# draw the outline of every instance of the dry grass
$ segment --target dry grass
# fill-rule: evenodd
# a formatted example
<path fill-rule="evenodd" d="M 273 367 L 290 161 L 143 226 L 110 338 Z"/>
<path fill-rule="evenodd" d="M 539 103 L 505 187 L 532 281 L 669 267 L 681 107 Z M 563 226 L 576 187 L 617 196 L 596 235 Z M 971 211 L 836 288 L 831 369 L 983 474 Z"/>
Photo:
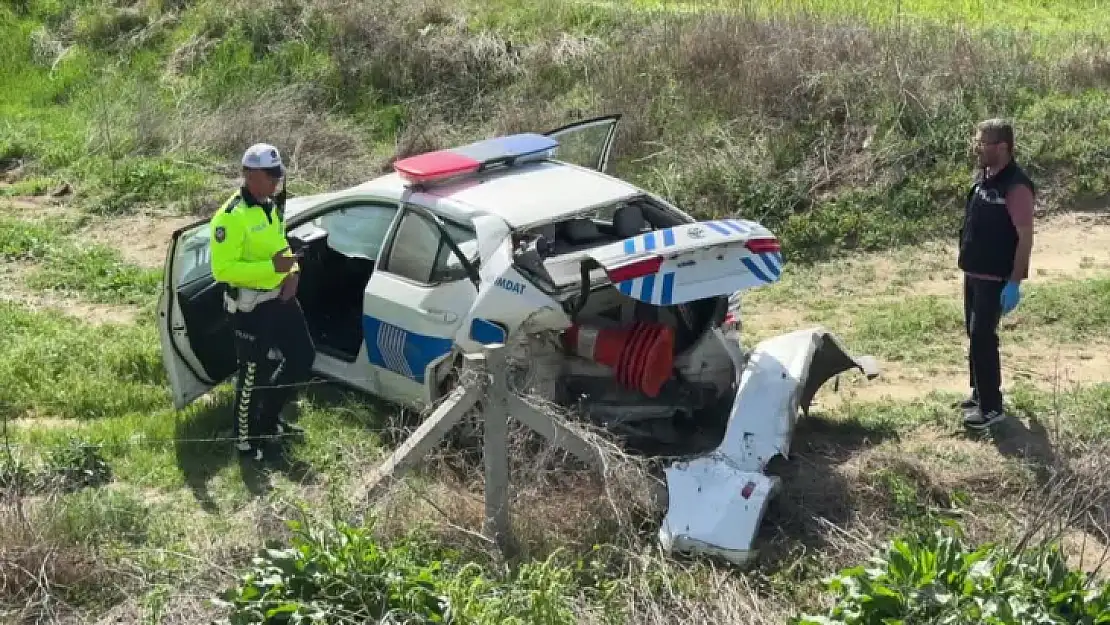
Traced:
<path fill-rule="evenodd" d="M 898 241 L 920 240 L 951 226 L 953 214 L 938 209 L 954 203 L 969 160 L 967 137 L 982 114 L 1019 116 L 1020 142 L 1048 209 L 1104 190 L 1101 138 L 1081 129 L 1096 124 L 1105 102 L 1080 97 L 1083 90 L 1108 86 L 1105 44 L 1063 45 L 1051 59 L 1040 57 L 1030 39 L 940 27 L 819 21 L 816 17 L 764 19 L 747 12 L 646 13 L 555 2 L 550 6 L 508 8 L 500 29 L 485 28 L 493 10 L 451 0 L 429 0 L 417 3 L 328 0 L 269 0 L 262 2 L 199 0 L 144 8 L 139 23 L 130 12 L 105 8 L 103 20 L 134 52 L 147 42 L 170 43 L 138 79 L 119 72 L 89 100 L 91 158 L 158 159 L 173 173 L 151 172 L 150 177 L 200 175 L 186 191 L 164 191 L 196 213 L 211 210 L 218 181 L 236 176 L 235 161 L 246 143 L 271 140 L 289 154 L 295 191 L 352 184 L 379 174 L 396 158 L 497 133 L 546 129 L 586 116 L 616 112 L 624 114 L 612 163 L 614 172 L 664 194 L 697 217 L 744 214 L 774 227 L 795 255 L 836 247 L 887 247 Z M 36 63 L 47 68 L 80 37 L 71 15 L 35 32 Z M 594 22 L 564 27 L 545 18 L 584 13 Z M 49 173 L 32 157 L 27 175 Z M 85 188 L 129 184 L 124 176 Z M 1012 84 L 1021 84 L 1029 96 L 1014 96 Z M 102 166 L 82 165 L 100 176 Z M 514 31 L 514 23 L 539 25 Z"/>
<path fill-rule="evenodd" d="M 0 610 L 0 616 L 6 616 L 16 623 L 54 623 L 76 612 L 69 602 L 72 598 L 95 593 L 107 602 L 124 597 L 121 587 L 126 578 L 121 571 L 110 568 L 94 548 L 61 540 L 42 529 L 50 526 L 51 503 L 48 497 L 28 498 L 12 493 L 0 498 Z"/>
<path fill-rule="evenodd" d="M 133 93 L 123 108 L 136 153 L 229 158 L 232 165 L 215 171 L 232 177 L 241 146 L 261 139 L 281 144 L 295 179 L 341 185 L 367 179 L 396 158 L 488 134 L 554 127 L 574 117 L 614 111 L 625 113 L 617 147 L 621 168 L 652 180 L 686 209 L 700 215 L 735 213 L 750 202 L 784 217 L 849 188 L 889 189 L 937 163 L 963 163 L 967 138 L 959 133 L 979 110 L 1011 111 L 1010 86 L 1018 83 L 1033 92 L 1072 93 L 1110 83 L 1105 48 L 1077 49 L 1047 63 L 1026 46 L 947 29 L 914 31 L 795 20 L 758 20 L 743 14 L 668 15 L 647 21 L 631 14 L 604 37 L 562 33 L 520 38 L 507 34 L 475 33 L 453 2 L 230 1 L 210 4 L 204 25 L 181 42 L 161 71 L 184 94 L 200 70 L 238 69 L 214 67 L 216 50 L 232 24 L 242 25 L 258 59 L 290 42 L 321 51 L 335 68 L 277 84 L 210 84 L 204 88 L 227 98 L 182 95 L 166 110 L 148 93 Z M 1099 567 L 1110 544 L 1110 470 L 1106 445 L 1082 444 L 1063 427 L 1029 426 L 990 442 L 951 437 L 937 426 L 882 428 L 833 419 L 811 421 L 800 430 L 791 460 L 775 468 L 786 482 L 758 537 L 765 557 L 756 570 L 745 573 L 659 554 L 654 533 L 664 508 L 654 495 L 660 483 L 656 468 L 595 439 L 605 466 L 601 476 L 533 437 L 514 430 L 511 445 L 513 523 L 523 558 L 543 558 L 558 551 L 603 559 L 636 622 L 781 622 L 799 606 L 821 604 L 817 581 L 824 573 L 863 561 L 881 542 L 915 522 L 957 515 L 975 540 L 1006 538 L 1018 543 L 1067 536 L 1073 549 L 1102 551 L 1090 566 Z M 94 587 L 127 599 L 109 616 L 135 622 L 149 611 L 142 593 L 164 579 L 48 530 L 59 510 L 16 494 L 0 508 L 0 598 L 24 619 L 60 620 L 66 592 Z M 430 524 L 436 537 L 492 562 L 500 559 L 480 532 L 483 514 L 481 454 L 439 449 L 412 478 L 396 482 L 378 505 L 382 539 L 398 538 L 418 524 Z M 199 597 L 227 579 L 226 566 L 242 563 L 262 540 L 283 538 L 290 509 L 259 504 L 239 511 L 249 531 L 194 530 L 187 538 L 199 572 L 174 581 L 178 589 L 164 594 L 164 622 L 190 622 L 207 613 Z M 74 37 L 70 25 L 34 36 L 38 61 L 49 65 Z M 139 42 L 167 25 L 124 12 L 119 25 L 129 41 Z M 323 492 L 299 485 L 323 517 L 334 510 Z M 380 460 L 354 441 L 341 452 L 369 463 Z M 601 622 L 586 598 L 581 599 L 580 622 Z M 1047 203 L 1060 192 L 1046 171 Z M 197 3 L 162 3 L 179 12 Z M 1046 423 L 1068 420 L 1060 414 L 1041 416 Z M 924 198 L 919 206 L 936 209 L 936 198 Z M 402 431 L 382 438 L 392 447 Z M 111 29 L 85 34 L 108 38 Z"/>
<path fill-rule="evenodd" d="M 709 562 L 661 554 L 654 537 L 663 508 L 652 492 L 659 482 L 655 468 L 568 422 L 593 441 L 606 461 L 603 475 L 570 459 L 538 438 L 516 428 L 511 435 L 512 516 L 521 559 L 540 560 L 554 554 L 598 559 L 621 590 L 620 599 L 635 622 L 655 624 L 687 619 L 697 622 L 779 623 L 802 607 L 809 610 L 825 601 L 817 582 L 824 574 L 864 561 L 882 542 L 917 522 L 956 516 L 974 541 L 1005 540 L 1013 545 L 1062 536 L 1071 555 L 1088 570 L 1105 569 L 1110 492 L 1110 449 L 1077 441 L 1068 430 L 1069 416 L 1062 410 L 1013 431 L 1000 431 L 994 441 L 967 439 L 934 426 L 892 428 L 837 418 L 812 418 L 801 422 L 790 460 L 772 469 L 785 479 L 783 492 L 772 504 L 759 539 L 764 556 L 755 571 L 741 572 Z M 163 609 L 164 622 L 190 622 L 211 612 L 202 600 L 227 584 L 237 563 L 244 563 L 259 543 L 288 536 L 280 521 L 300 514 L 277 500 L 248 506 L 238 513 L 253 530 L 224 536 L 219 530 L 188 532 L 195 564 L 152 597 L 147 591 L 166 584 L 160 573 L 30 528 L 49 528 L 58 509 L 24 503 L 31 523 L 4 518 L 0 555 L 30 573 L 5 578 L 4 603 L 47 618 L 40 622 L 65 622 L 58 603 L 74 588 L 102 585 L 120 598 L 110 613 L 125 619 Z M 424 461 L 412 477 L 397 481 L 377 505 L 379 536 L 387 542 L 405 535 L 418 525 L 430 526 L 432 535 L 481 561 L 503 562 L 489 541 L 481 536 L 484 486 L 480 452 L 444 445 Z M 312 515 L 326 521 L 332 510 L 322 493 L 305 486 Z M 582 596 L 577 605 L 579 623 L 602 622 L 596 603 Z M 10 515 L 21 508 L 9 504 L 2 509 Z M 381 458 L 365 457 L 366 468 Z M 126 549 L 129 558 L 144 550 Z"/>
<path fill-rule="evenodd" d="M 932 425 L 885 426 L 838 417 L 804 419 L 796 435 L 790 459 L 771 467 L 784 481 L 784 488 L 769 510 L 758 540 L 763 556 L 755 569 L 744 573 L 703 560 L 694 561 L 661 553 L 654 539 L 665 505 L 653 496 L 660 483 L 657 467 L 643 459 L 627 455 L 562 412 L 530 396 L 529 401 L 592 442 L 604 460 L 601 473 L 574 460 L 522 428 L 513 428 L 510 440 L 512 522 L 518 549 L 512 561 L 541 560 L 558 553 L 602 559 L 608 575 L 622 586 L 625 607 L 638 623 L 665 623 L 677 618 L 706 622 L 779 623 L 802 606 L 809 610 L 825 601 L 818 582 L 826 574 L 862 562 L 891 537 L 909 529 L 934 527 L 942 519 L 957 519 L 972 542 L 1003 541 L 1017 545 L 1064 537 L 1065 550 L 1091 572 L 1105 562 L 1105 529 L 1110 511 L 1110 458 L 1104 445 L 1088 445 L 1067 429 L 1071 418 L 1063 408 L 1000 428 L 992 439 L 978 440 Z M 379 536 L 388 542 L 405 535 L 418 525 L 428 525 L 436 539 L 489 561 L 503 561 L 491 541 L 482 536 L 484 478 L 479 440 L 462 440 L 436 449 L 409 478 L 397 480 L 376 505 Z M 580 622 L 600 622 L 585 599 L 579 607 Z M 400 427 L 390 438 L 394 447 L 405 434 Z"/>
<path fill-rule="evenodd" d="M 203 26 L 179 44 L 164 69 L 175 81 L 203 68 L 216 74 L 236 68 L 214 65 L 215 46 L 234 24 L 241 24 L 256 55 L 294 42 L 325 53 L 333 69 L 317 78 L 293 79 L 279 85 L 231 82 L 204 86 L 220 99 L 179 97 L 174 111 L 161 110 L 140 94 L 133 105 L 140 145 L 233 158 L 247 143 L 267 137 L 293 154 L 294 172 L 313 181 L 350 183 L 365 178 L 392 155 L 377 155 L 378 147 L 395 142 L 395 156 L 497 132 L 553 127 L 579 115 L 618 111 L 626 115 L 616 149 L 629 173 L 658 164 L 663 185 L 691 187 L 691 210 L 710 213 L 731 209 L 735 198 L 705 181 L 685 179 L 694 172 L 714 177 L 723 152 L 731 166 L 767 173 L 796 169 L 798 201 L 813 201 L 843 187 L 895 184 L 914 169 L 927 148 L 931 158 L 964 160 L 967 136 L 952 136 L 953 122 L 967 126 L 974 121 L 968 111 L 980 107 L 1006 110 L 1009 84 L 1037 91 L 1074 92 L 1108 83 L 1103 47 L 1077 48 L 1051 63 L 1035 56 L 1032 45 L 945 28 L 849 25 L 802 18 L 762 19 L 746 13 L 618 14 L 616 31 L 601 35 L 554 32 L 526 38 L 471 28 L 469 9 L 447 0 L 416 3 L 277 0 L 260 4 L 235 1 L 205 6 Z M 369 115 L 349 119 L 345 114 L 390 107 L 397 109 L 397 126 Z M 74 36 L 63 29 L 46 39 L 61 44 Z M 665 170 L 680 161 L 698 158 L 674 173 Z M 910 147 L 889 140 L 917 137 Z M 366 138 L 387 139 L 375 147 Z"/>

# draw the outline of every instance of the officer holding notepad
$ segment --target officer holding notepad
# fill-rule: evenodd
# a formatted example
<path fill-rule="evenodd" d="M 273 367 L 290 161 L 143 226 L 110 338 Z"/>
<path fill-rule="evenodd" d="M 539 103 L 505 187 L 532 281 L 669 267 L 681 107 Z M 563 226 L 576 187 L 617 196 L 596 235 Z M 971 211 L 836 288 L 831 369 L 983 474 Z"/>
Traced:
<path fill-rule="evenodd" d="M 211 266 L 215 280 L 226 285 L 225 306 L 232 318 L 239 366 L 234 405 L 238 451 L 256 460 L 263 460 L 264 438 L 302 432 L 280 417 L 282 409 L 295 393 L 298 385 L 308 380 L 316 351 L 296 295 L 300 276 L 297 258 L 291 251 L 286 237 L 284 214 L 284 184 L 280 194 L 274 195 L 285 174 L 279 151 L 271 144 L 258 143 L 247 149 L 242 158 L 243 185 L 224 202 L 211 221 Z"/>

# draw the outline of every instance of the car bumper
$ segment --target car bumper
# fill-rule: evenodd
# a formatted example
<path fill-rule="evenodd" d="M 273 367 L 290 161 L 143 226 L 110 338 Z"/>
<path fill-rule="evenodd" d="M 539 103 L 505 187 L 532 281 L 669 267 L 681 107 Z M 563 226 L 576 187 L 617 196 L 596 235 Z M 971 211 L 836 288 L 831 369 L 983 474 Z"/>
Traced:
<path fill-rule="evenodd" d="M 739 379 L 724 438 L 715 450 L 698 458 L 674 464 L 667 468 L 668 509 L 659 532 L 660 543 L 669 551 L 715 554 L 743 567 L 755 556 L 754 542 L 768 503 L 780 486 L 778 478 L 764 474 L 768 462 L 777 455 L 787 456 L 796 421 L 800 412 L 806 413 L 817 390 L 830 378 L 849 369 L 858 369 L 870 379 L 878 375 L 878 368 L 870 357 L 851 357 L 835 337 L 819 326 L 774 337 L 759 343 L 745 361 L 738 361 Z"/>

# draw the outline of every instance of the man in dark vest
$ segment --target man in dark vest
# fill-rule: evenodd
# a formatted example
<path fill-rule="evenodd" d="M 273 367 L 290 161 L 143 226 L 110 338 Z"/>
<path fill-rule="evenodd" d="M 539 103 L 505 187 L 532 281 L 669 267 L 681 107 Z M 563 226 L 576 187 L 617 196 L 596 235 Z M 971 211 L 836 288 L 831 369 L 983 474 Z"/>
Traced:
<path fill-rule="evenodd" d="M 1001 370 L 997 329 L 1001 316 L 1011 312 L 1020 299 L 1020 284 L 1028 275 L 1033 236 L 1033 210 L 1036 190 L 1032 181 L 1014 159 L 1014 133 L 1011 124 L 993 118 L 978 124 L 975 142 L 979 168 L 966 200 L 965 214 L 960 234 L 958 266 L 964 273 L 964 296 L 965 324 L 970 343 L 969 360 L 971 396 L 960 405 L 965 410 L 965 425 L 977 429 L 984 429 L 1005 418 L 1001 388 Z"/>

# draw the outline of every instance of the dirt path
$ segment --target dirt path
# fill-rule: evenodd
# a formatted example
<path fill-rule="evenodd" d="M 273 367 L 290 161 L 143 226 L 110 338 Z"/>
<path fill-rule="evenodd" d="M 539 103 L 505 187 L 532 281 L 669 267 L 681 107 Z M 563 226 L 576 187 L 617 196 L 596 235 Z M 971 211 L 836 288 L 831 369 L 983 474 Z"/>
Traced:
<path fill-rule="evenodd" d="M 878 254 L 870 254 L 813 268 L 814 278 L 805 275 L 806 282 L 787 285 L 799 300 L 774 305 L 773 314 L 745 316 L 745 321 L 759 337 L 814 324 L 806 318 L 809 307 L 836 305 L 837 301 L 857 303 L 861 298 L 933 295 L 961 300 L 962 294 L 961 274 L 952 268 L 957 254 L 954 245 L 937 244 Z M 1062 215 L 1039 220 L 1036 227 L 1029 283 L 1038 284 L 1110 276 L 1110 212 Z M 1006 388 L 1020 381 L 1046 389 L 1110 381 L 1110 336 L 1104 342 L 1063 344 L 1045 340 L 1007 341 L 1004 330 L 1002 338 L 1003 379 Z M 913 400 L 935 392 L 965 393 L 968 389 L 967 372 L 962 366 L 944 366 L 934 363 L 880 362 L 884 374 L 871 382 L 854 373 L 842 376 L 837 392 L 830 381 L 816 396 L 817 405 L 829 407 L 846 401 Z M 964 345 L 953 347 L 964 351 Z"/>
<path fill-rule="evenodd" d="M 867 255 L 853 263 L 843 263 L 821 279 L 822 292 L 873 290 L 921 295 L 962 296 L 962 275 L 955 267 L 957 252 L 955 241 L 947 244 L 933 244 L 903 249 L 888 253 Z M 1069 214 L 1042 218 L 1035 224 L 1034 245 L 1032 252 L 1029 282 L 1035 284 L 1064 280 L 1084 279 L 1110 274 L 1110 211 Z"/>
<path fill-rule="evenodd" d="M 1002 345 L 1003 385 L 1005 390 L 1019 383 L 1049 389 L 1055 388 L 1066 391 L 1078 386 L 1110 381 L 1110 344 L 1053 344 L 1045 342 L 1035 342 L 1014 346 Z M 838 389 L 831 380 L 816 395 L 815 404 L 824 408 L 830 408 L 849 401 L 866 402 L 889 400 L 904 401 L 922 398 L 934 392 L 963 394 L 969 391 L 968 373 L 963 367 L 916 366 L 906 363 L 880 361 L 881 376 L 871 381 L 854 372 L 841 377 Z"/>
<path fill-rule="evenodd" d="M 168 245 L 175 230 L 196 221 L 196 217 L 186 217 L 171 215 L 140 214 L 118 217 L 90 218 L 75 235 L 82 243 L 100 245 L 117 250 L 125 261 L 145 268 L 156 269 L 163 265 Z M 128 324 L 134 322 L 139 311 L 134 306 L 91 303 L 78 298 L 32 289 L 26 286 L 24 278 L 33 267 L 23 263 L 5 262 L 0 269 L 0 301 L 16 302 L 33 309 L 51 310 L 95 324 Z M 74 207 L 63 198 L 37 197 L 0 198 L 0 214 L 31 223 L 79 216 Z"/>
<path fill-rule="evenodd" d="M 101 245 L 117 250 L 126 261 L 147 268 L 157 268 L 163 265 L 168 245 L 175 230 L 200 220 L 198 217 L 150 213 L 140 213 L 118 217 L 93 217 L 76 233 L 83 243 Z M 72 205 L 62 200 L 46 197 L 16 197 L 12 198 L 0 198 L 0 215 L 9 215 L 24 221 L 38 221 L 78 215 Z"/>
<path fill-rule="evenodd" d="M 79 233 L 85 242 L 106 246 L 118 250 L 126 261 L 147 268 L 161 268 L 165 262 L 167 249 L 174 231 L 200 220 L 196 217 L 164 216 L 149 214 L 107 219 L 85 226 Z"/>
<path fill-rule="evenodd" d="M 125 305 L 99 304 L 47 291 L 40 291 L 27 287 L 24 278 L 31 269 L 30 265 L 12 262 L 2 262 L 0 266 L 0 301 L 15 303 L 34 310 L 50 310 L 97 325 L 104 324 L 130 324 L 134 322 L 139 312 L 137 307 Z"/>
<path fill-rule="evenodd" d="M 184 219 L 175 217 L 159 218 L 142 215 L 131 217 L 92 219 L 78 234 L 83 242 L 103 244 L 119 251 L 126 261 L 146 267 L 157 267 L 162 264 L 169 235 Z M 32 264 L 19 262 L 2 262 L 0 269 L 0 301 L 16 303 L 35 310 L 50 310 L 94 324 L 133 324 L 139 311 L 136 306 L 92 303 L 77 297 L 29 288 L 24 279 L 33 268 Z M 62 199 L 43 197 L 0 198 L 0 215 L 28 222 L 38 222 L 76 217 L 73 206 Z"/>

